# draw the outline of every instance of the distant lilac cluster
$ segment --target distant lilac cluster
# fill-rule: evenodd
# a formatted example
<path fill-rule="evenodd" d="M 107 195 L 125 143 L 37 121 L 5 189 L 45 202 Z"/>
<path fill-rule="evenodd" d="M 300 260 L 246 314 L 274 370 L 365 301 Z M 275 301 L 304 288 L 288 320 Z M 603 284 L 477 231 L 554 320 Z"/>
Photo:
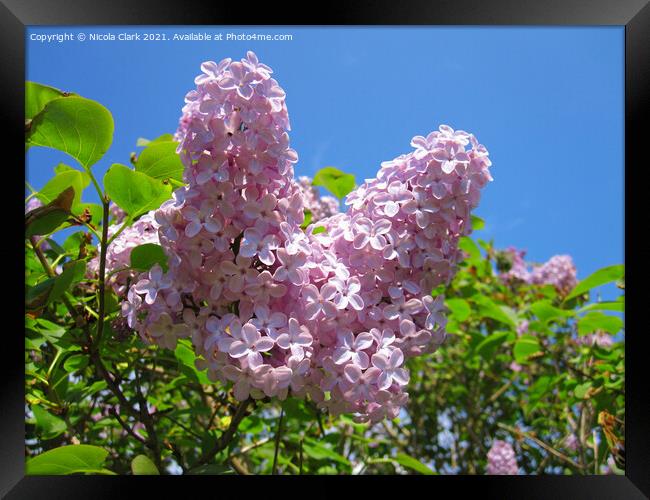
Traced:
<path fill-rule="evenodd" d="M 518 475 L 519 469 L 516 459 L 515 452 L 511 444 L 505 441 L 499 440 L 495 440 L 487 454 L 488 463 L 487 466 L 487 475 Z"/>
<path fill-rule="evenodd" d="M 159 244 L 158 231 L 158 225 L 153 217 L 153 211 L 142 216 L 134 223 L 123 231 L 107 248 L 106 261 L 106 273 L 112 275 L 106 280 L 118 296 L 125 296 L 128 282 L 140 273 L 130 270 L 119 271 L 130 266 L 130 259 L 131 251 L 137 246 L 149 243 Z M 97 277 L 99 270 L 99 247 L 98 255 L 89 261 L 87 267 L 87 275 Z M 112 223 L 108 228 L 108 235 L 109 239 L 120 229 L 121 225 Z"/>
<path fill-rule="evenodd" d="M 25 209 L 25 213 L 29 212 L 43 206 L 43 204 L 37 197 L 32 197 L 26 202 Z M 44 251 L 51 249 L 50 245 L 47 241 L 43 241 L 38 245 Z M 34 236 L 35 241 L 38 242 L 44 238 L 41 236 Z"/>
<path fill-rule="evenodd" d="M 334 197 L 328 195 L 320 196 L 318 189 L 312 185 L 312 179 L 305 176 L 300 176 L 297 183 L 301 194 L 303 198 L 303 202 L 304 210 L 311 212 L 311 223 L 314 223 L 324 218 L 329 217 L 339 212 L 339 201 Z"/>
<path fill-rule="evenodd" d="M 528 264 L 524 261 L 525 250 L 519 250 L 513 247 L 508 247 L 502 253 L 508 261 L 509 267 L 507 270 L 500 273 L 500 277 L 507 282 L 518 281 L 531 284 L 546 285 L 554 285 L 560 295 L 566 295 L 574 288 L 577 283 L 577 277 L 576 268 L 570 255 L 557 255 L 552 257 L 545 264 L 533 266 L 529 271 Z"/>
<path fill-rule="evenodd" d="M 614 343 L 614 338 L 609 334 L 604 331 L 599 330 L 582 336 L 577 336 L 574 340 L 575 343 L 579 345 L 591 346 L 595 345 L 599 347 L 605 347 L 603 348 L 611 347 Z"/>
<path fill-rule="evenodd" d="M 453 278 L 459 256 L 458 239 L 471 231 L 470 210 L 478 204 L 481 188 L 490 180 L 488 152 L 471 134 L 444 126 L 426 137 L 416 136 L 411 143 L 415 150 L 382 165 L 376 179 L 368 180 L 347 197 L 348 213 L 336 213 L 317 222 L 326 230 L 315 234 L 313 223 L 303 232 L 304 208 L 310 209 L 299 184 L 293 180 L 296 152 L 289 147 L 289 122 L 284 92 L 271 76 L 272 70 L 250 52 L 240 61 L 206 62 L 201 66 L 203 73 L 195 79 L 196 89 L 188 93 L 176 136 L 188 186 L 179 189 L 155 212 L 159 241 L 169 258 L 169 271 L 165 274 L 158 265 L 136 277 L 121 308 L 125 319 L 147 341 L 173 350 L 179 338 L 190 338 L 197 355 L 197 365 L 212 381 L 233 382 L 236 399 L 268 397 L 307 396 L 334 414 L 354 413 L 359 421 L 394 418 L 408 397 L 404 389 L 410 377 L 404 366 L 406 357 L 434 351 L 446 339 L 443 296 L 431 297 L 432 288 Z"/>
<path fill-rule="evenodd" d="M 561 295 L 566 295 L 577 285 L 577 279 L 576 268 L 570 255 L 556 255 L 540 266 L 534 267 L 531 273 L 530 280 L 531 284 L 553 284 Z"/>

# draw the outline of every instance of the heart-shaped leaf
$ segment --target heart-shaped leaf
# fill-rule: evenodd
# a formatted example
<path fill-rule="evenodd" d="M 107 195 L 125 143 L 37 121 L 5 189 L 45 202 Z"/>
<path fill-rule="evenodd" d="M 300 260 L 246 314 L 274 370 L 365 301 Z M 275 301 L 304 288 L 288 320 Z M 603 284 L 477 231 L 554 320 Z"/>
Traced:
<path fill-rule="evenodd" d="M 106 472 L 102 467 L 108 454 L 108 451 L 96 446 L 81 444 L 60 447 L 45 452 L 26 461 L 26 475 L 64 475 L 76 473 L 81 473 Z"/>
<path fill-rule="evenodd" d="M 76 96 L 56 98 L 48 102 L 44 108 L 33 118 L 26 136 L 26 145 L 48 147 L 63 151 L 79 161 L 87 169 L 100 160 L 112 143 L 114 125 L 111 113 L 102 105 L 92 100 Z"/>
<path fill-rule="evenodd" d="M 162 180 L 173 179 L 182 182 L 184 166 L 176 152 L 178 143 L 171 141 L 159 141 L 155 140 L 148 144 L 138 157 L 135 166 L 136 171 L 144 173 L 153 178 Z"/>
<path fill-rule="evenodd" d="M 345 173 L 333 167 L 325 167 L 316 173 L 312 182 L 312 185 L 317 186 L 323 186 L 339 199 L 343 199 L 349 193 L 354 190 L 356 182 L 354 175 Z"/>
<path fill-rule="evenodd" d="M 113 164 L 104 177 L 104 186 L 109 197 L 120 207 L 128 213 L 130 217 L 134 218 L 142 214 L 159 207 L 161 203 L 168 199 L 171 194 L 171 186 L 140 172 L 136 172 L 121 164 Z"/>

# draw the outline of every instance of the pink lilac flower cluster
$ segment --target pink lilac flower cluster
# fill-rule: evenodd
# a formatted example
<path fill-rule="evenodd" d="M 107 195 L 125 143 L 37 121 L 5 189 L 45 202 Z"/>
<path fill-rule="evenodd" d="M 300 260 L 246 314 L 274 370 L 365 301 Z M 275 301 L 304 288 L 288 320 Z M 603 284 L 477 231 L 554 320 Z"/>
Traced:
<path fill-rule="evenodd" d="M 566 295 L 576 286 L 577 282 L 576 268 L 570 255 L 556 255 L 540 266 L 534 267 L 531 273 L 530 280 L 531 284 L 553 284 L 561 295 Z"/>
<path fill-rule="evenodd" d="M 131 251 L 137 246 L 149 243 L 159 244 L 158 225 L 154 218 L 152 211 L 140 217 L 136 222 L 123 230 L 107 248 L 106 261 L 106 275 L 111 274 L 107 281 L 117 295 L 123 297 L 126 292 L 129 281 L 139 275 L 136 271 L 129 270 L 119 271 L 130 266 L 130 259 Z M 99 272 L 99 246 L 98 255 L 89 261 L 87 267 L 87 276 L 96 277 Z M 108 228 L 108 235 L 109 239 L 121 228 L 121 224 L 111 224 Z"/>
<path fill-rule="evenodd" d="M 519 471 L 514 450 L 511 444 L 505 441 L 499 440 L 495 440 L 487 454 L 488 461 L 487 468 L 487 475 L 518 475 Z"/>
<path fill-rule="evenodd" d="M 590 346 L 596 345 L 600 347 L 610 347 L 613 345 L 614 341 L 613 337 L 607 333 L 603 331 L 596 331 L 582 336 L 578 336 L 573 340 L 577 345 L 581 345 Z"/>
<path fill-rule="evenodd" d="M 334 414 L 355 413 L 358 420 L 378 421 L 386 417 L 395 418 L 408 396 L 404 389 L 410 377 L 403 364 L 408 357 L 436 350 L 446 337 L 443 296 L 431 297 L 431 289 L 452 279 L 459 256 L 458 239 L 471 231 L 470 210 L 478 204 L 481 188 L 490 180 L 488 152 L 471 134 L 444 126 L 426 137 L 413 137 L 414 151 L 382 164 L 376 179 L 368 180 L 347 197 L 348 211 L 323 218 L 317 223 L 327 230 L 313 234 L 314 224 L 301 231 L 306 201 L 299 185 L 293 179 L 297 154 L 289 146 L 289 122 L 284 92 L 271 76 L 273 71 L 249 51 L 242 61 L 204 62 L 194 90 L 188 93 L 177 135 L 187 186 L 179 189 L 155 213 L 160 243 L 169 257 L 169 271 L 164 274 L 158 265 L 135 279 L 122 306 L 123 315 L 144 340 L 173 350 L 180 338 L 190 338 L 197 356 L 197 365 L 212 381 L 233 382 L 236 399 L 269 397 L 306 396 Z"/>
<path fill-rule="evenodd" d="M 312 185 L 312 179 L 306 176 L 302 176 L 298 178 L 298 184 L 300 192 L 303 198 L 303 204 L 304 210 L 311 212 L 311 223 L 314 223 L 324 218 L 329 217 L 339 212 L 339 201 L 334 197 L 328 195 L 320 196 L 318 189 Z"/>
<path fill-rule="evenodd" d="M 122 223 L 126 216 L 126 212 L 118 206 L 118 205 L 111 201 L 109 205 L 109 212 L 112 219 L 112 224 L 118 224 Z"/>
<path fill-rule="evenodd" d="M 535 266 L 534 265 L 530 271 L 527 264 L 524 259 L 525 254 L 525 250 L 519 250 L 513 247 L 509 247 L 501 253 L 508 262 L 509 266 L 508 270 L 500 273 L 500 277 L 507 282 L 520 281 L 525 283 L 543 285 L 547 284 L 555 286 L 560 295 L 566 295 L 574 288 L 577 283 L 577 279 L 576 268 L 570 255 L 558 255 L 551 257 L 546 263 Z"/>

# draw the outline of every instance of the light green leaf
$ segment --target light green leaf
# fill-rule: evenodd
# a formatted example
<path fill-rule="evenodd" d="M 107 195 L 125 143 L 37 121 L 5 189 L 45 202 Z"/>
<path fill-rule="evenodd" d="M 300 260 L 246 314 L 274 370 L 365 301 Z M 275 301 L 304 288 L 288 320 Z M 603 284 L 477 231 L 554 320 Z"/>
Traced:
<path fill-rule="evenodd" d="M 33 458 L 27 460 L 26 465 L 26 475 L 64 475 L 82 472 L 93 472 L 101 470 L 108 453 L 108 451 L 96 446 L 80 444 L 74 445 L 64 446 L 47 451 Z"/>
<path fill-rule="evenodd" d="M 510 333 L 511 332 L 505 331 L 495 332 L 486 336 L 486 338 L 479 343 L 475 349 L 475 353 L 488 360 L 491 359 L 498 348 L 507 338 Z"/>
<path fill-rule="evenodd" d="M 567 317 L 573 315 L 573 311 L 567 311 L 554 307 L 549 300 L 543 300 L 531 304 L 530 309 L 537 317 L 541 322 L 547 323 L 554 319 Z"/>
<path fill-rule="evenodd" d="M 531 335 L 523 335 L 516 340 L 513 350 L 513 354 L 516 362 L 520 364 L 525 364 L 529 362 L 530 357 L 541 352 L 541 347 L 537 338 Z"/>
<path fill-rule="evenodd" d="M 468 261 L 477 261 L 481 259 L 481 254 L 480 249 L 476 243 L 470 238 L 466 236 L 460 238 L 458 245 L 458 248 L 468 253 L 469 255 Z"/>
<path fill-rule="evenodd" d="M 160 475 L 160 474 L 154 463 L 147 456 L 143 455 L 137 455 L 131 463 L 131 468 L 134 475 Z"/>
<path fill-rule="evenodd" d="M 58 98 L 68 96 L 73 94 L 64 92 L 53 87 L 29 81 L 25 81 L 25 120 L 31 120 L 36 115 L 43 110 L 46 105 L 51 101 Z"/>
<path fill-rule="evenodd" d="M 574 394 L 576 398 L 580 399 L 584 399 L 587 394 L 589 390 L 592 386 L 592 382 L 586 382 L 582 384 L 578 384 L 574 389 Z"/>
<path fill-rule="evenodd" d="M 82 354 L 74 354 L 66 359 L 63 366 L 66 372 L 73 372 L 84 369 L 88 365 L 89 361 L 89 356 Z"/>
<path fill-rule="evenodd" d="M 212 383 L 208 378 L 205 371 L 198 371 L 195 364 L 196 356 L 193 349 L 189 346 L 192 344 L 184 340 L 180 340 L 175 350 L 175 356 L 179 362 L 184 373 L 189 376 L 198 380 L 202 384 L 208 385 Z"/>
<path fill-rule="evenodd" d="M 480 294 L 476 294 L 472 296 L 472 300 L 479 306 L 479 312 L 482 317 L 487 317 L 506 324 L 515 327 L 517 322 L 515 312 L 506 306 L 498 305 L 488 297 Z"/>
<path fill-rule="evenodd" d="M 579 335 L 586 335 L 598 330 L 603 330 L 613 335 L 619 332 L 623 326 L 623 320 L 618 317 L 604 314 L 600 312 L 590 312 L 578 320 L 578 331 Z"/>
<path fill-rule="evenodd" d="M 176 150 L 178 143 L 171 141 L 153 141 L 141 152 L 137 159 L 135 166 L 136 171 L 146 174 L 156 179 L 162 180 L 173 179 L 182 182 L 184 166 Z"/>
<path fill-rule="evenodd" d="M 44 409 L 37 405 L 33 405 L 31 408 L 36 422 L 36 430 L 43 440 L 47 440 L 55 438 L 65 432 L 67 428 L 65 421 L 62 419 L 53 415 Z"/>
<path fill-rule="evenodd" d="M 475 215 L 471 215 L 471 219 L 472 229 L 474 231 L 483 229 L 485 226 L 485 221 L 481 218 Z"/>
<path fill-rule="evenodd" d="M 76 171 L 80 173 L 82 177 L 83 181 L 82 187 L 85 188 L 89 186 L 91 182 L 91 178 L 89 174 L 85 171 L 80 171 L 70 166 L 63 163 L 59 163 L 54 169 L 55 175 L 62 174 L 60 173 L 71 171 Z"/>
<path fill-rule="evenodd" d="M 82 259 L 77 261 L 74 261 L 64 264 L 62 273 L 55 277 L 54 285 L 48 299 L 48 303 L 50 303 L 57 300 L 66 292 L 73 282 L 81 280 L 85 274 L 86 264 Z"/>
<path fill-rule="evenodd" d="M 326 446 L 322 443 L 311 438 L 306 438 L 303 444 L 303 449 L 306 455 L 317 460 L 323 460 L 321 459 L 331 460 L 350 467 L 350 462 L 344 457 Z"/>
<path fill-rule="evenodd" d="M 327 232 L 327 229 L 323 226 L 318 226 L 313 229 L 312 234 L 316 234 L 325 233 Z"/>
<path fill-rule="evenodd" d="M 445 305 L 450 309 L 452 315 L 457 321 L 462 322 L 466 320 L 469 316 L 471 312 L 471 308 L 469 304 L 466 300 L 459 298 L 450 298 L 445 301 Z"/>
<path fill-rule="evenodd" d="M 114 125 L 111 113 L 103 106 L 95 101 L 75 96 L 54 99 L 47 103 L 43 110 L 34 117 L 25 138 L 27 146 L 41 146 L 53 148 L 64 152 L 76 159 L 87 169 L 100 160 L 112 143 Z"/>
<path fill-rule="evenodd" d="M 162 142 L 173 141 L 173 134 L 167 133 L 162 135 L 155 139 L 151 140 L 144 138 L 137 138 L 136 146 L 140 147 L 144 147 L 149 145 L 153 143 Z"/>
<path fill-rule="evenodd" d="M 152 268 L 155 264 L 159 264 L 164 272 L 167 272 L 169 268 L 167 255 L 165 254 L 163 249 L 160 245 L 148 243 L 133 248 L 130 255 L 130 263 L 131 267 L 140 271 L 147 271 Z"/>
<path fill-rule="evenodd" d="M 403 466 L 411 469 L 424 475 L 435 475 L 434 471 L 427 466 L 416 459 L 410 456 L 403 453 L 398 453 L 394 459 L 398 463 Z"/>
<path fill-rule="evenodd" d="M 109 197 L 133 218 L 157 208 L 171 196 L 171 186 L 164 184 L 159 180 L 154 179 L 143 173 L 134 171 L 122 164 L 113 164 L 104 177 L 104 186 Z"/>
<path fill-rule="evenodd" d="M 348 194 L 355 188 L 356 181 L 354 175 L 345 173 L 333 167 L 325 167 L 317 172 L 312 182 L 312 185 L 317 186 L 323 186 L 335 196 L 340 199 L 344 198 Z"/>
<path fill-rule="evenodd" d="M 596 302 L 585 306 L 578 310 L 579 313 L 595 310 L 606 310 L 618 312 L 624 312 L 625 304 L 624 300 L 624 296 L 621 296 L 619 300 L 615 301 L 601 302 Z"/>
<path fill-rule="evenodd" d="M 624 265 L 620 264 L 606 267 L 597 271 L 578 283 L 575 287 L 564 300 L 565 302 L 594 288 L 611 282 L 619 280 L 624 278 Z"/>
<path fill-rule="evenodd" d="M 312 212 L 309 210 L 304 210 L 304 220 L 302 224 L 300 226 L 303 230 L 309 226 L 312 220 Z"/>
<path fill-rule="evenodd" d="M 74 197 L 72 202 L 71 211 L 76 214 L 79 214 L 79 205 L 81 202 L 81 194 L 84 188 L 84 180 L 80 171 L 72 169 L 61 172 L 54 176 L 37 194 L 37 198 L 41 200 L 44 204 L 48 204 L 55 200 L 63 191 L 69 187 L 74 187 Z"/>

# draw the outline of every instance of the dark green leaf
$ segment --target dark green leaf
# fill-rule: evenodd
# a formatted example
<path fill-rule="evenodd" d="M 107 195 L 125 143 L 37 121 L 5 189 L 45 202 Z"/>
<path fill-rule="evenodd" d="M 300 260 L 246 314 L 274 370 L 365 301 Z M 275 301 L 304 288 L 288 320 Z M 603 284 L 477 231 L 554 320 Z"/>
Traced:
<path fill-rule="evenodd" d="M 498 348 L 507 338 L 510 332 L 506 331 L 497 332 L 487 335 L 485 339 L 478 344 L 475 349 L 476 354 L 477 354 L 488 360 L 491 359 Z"/>
<path fill-rule="evenodd" d="M 36 429 L 38 434 L 40 434 L 41 438 L 45 440 L 53 439 L 65 432 L 67 427 L 65 421 L 60 418 L 53 415 L 44 409 L 37 405 L 33 405 L 31 408 L 36 422 Z"/>
<path fill-rule="evenodd" d="M 140 271 L 148 271 L 156 264 L 160 265 L 164 272 L 167 272 L 169 268 L 167 255 L 165 254 L 163 249 L 160 245 L 149 243 L 134 247 L 130 255 L 130 263 L 131 267 Z"/>

